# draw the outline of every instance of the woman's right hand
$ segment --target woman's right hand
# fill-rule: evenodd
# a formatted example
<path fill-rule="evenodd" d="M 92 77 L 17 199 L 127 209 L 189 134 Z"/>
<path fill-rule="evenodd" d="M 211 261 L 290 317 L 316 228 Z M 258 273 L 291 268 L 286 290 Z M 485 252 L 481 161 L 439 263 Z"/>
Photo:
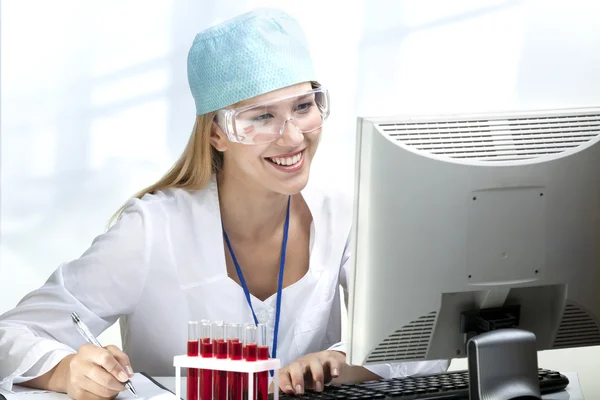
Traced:
<path fill-rule="evenodd" d="M 64 390 L 71 399 L 82 400 L 91 400 L 112 399 L 117 396 L 119 392 L 126 390 L 124 384 L 133 374 L 128 356 L 115 346 L 100 347 L 89 344 L 82 345 L 76 354 L 65 359 L 61 362 L 69 363 L 65 369 L 64 382 Z"/>

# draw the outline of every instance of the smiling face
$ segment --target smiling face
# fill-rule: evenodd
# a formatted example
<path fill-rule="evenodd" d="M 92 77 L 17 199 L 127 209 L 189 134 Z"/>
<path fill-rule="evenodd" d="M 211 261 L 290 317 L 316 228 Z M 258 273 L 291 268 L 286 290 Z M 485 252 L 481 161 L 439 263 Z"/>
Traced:
<path fill-rule="evenodd" d="M 308 182 L 311 163 L 318 147 L 322 127 L 309 132 L 299 131 L 298 126 L 302 127 L 301 118 L 285 122 L 285 118 L 278 117 L 304 113 L 311 102 L 299 101 L 282 101 L 272 106 L 255 111 L 247 116 L 254 120 L 254 125 L 243 130 L 255 130 L 259 120 L 263 127 L 272 124 L 277 127 L 277 131 L 284 125 L 283 135 L 270 142 L 250 145 L 230 141 L 218 125 L 214 122 L 211 143 L 216 149 L 224 153 L 222 173 L 232 176 L 248 184 L 261 186 L 272 192 L 284 194 L 295 194 L 301 191 Z M 270 92 L 232 106 L 232 108 L 238 108 L 305 93 L 312 89 L 311 83 L 307 82 Z M 240 122 L 238 129 L 243 126 Z"/>

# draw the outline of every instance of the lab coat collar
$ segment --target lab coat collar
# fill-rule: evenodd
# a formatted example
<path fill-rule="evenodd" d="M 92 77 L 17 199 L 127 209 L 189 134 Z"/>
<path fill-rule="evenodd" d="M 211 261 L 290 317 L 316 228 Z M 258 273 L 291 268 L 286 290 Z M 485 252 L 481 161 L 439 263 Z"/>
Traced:
<path fill-rule="evenodd" d="M 198 245 L 202 248 L 201 254 L 205 257 L 203 264 L 207 270 L 206 279 L 210 280 L 227 277 L 227 273 L 225 265 L 225 249 L 222 245 L 215 246 L 215 241 L 206 239 L 203 235 L 221 235 L 222 225 L 219 202 L 218 186 L 216 175 L 213 174 L 209 183 L 206 187 L 196 192 L 194 196 L 200 205 L 194 218 L 201 225 L 199 241 Z M 323 217 L 325 203 L 322 192 L 309 183 L 300 193 L 304 199 L 311 213 L 313 221 L 311 228 L 311 249 L 318 240 L 327 240 L 327 236 L 321 238 L 321 233 L 329 230 Z M 308 272 L 320 276 L 326 266 L 311 250 Z M 219 238 L 216 243 L 223 243 Z"/>

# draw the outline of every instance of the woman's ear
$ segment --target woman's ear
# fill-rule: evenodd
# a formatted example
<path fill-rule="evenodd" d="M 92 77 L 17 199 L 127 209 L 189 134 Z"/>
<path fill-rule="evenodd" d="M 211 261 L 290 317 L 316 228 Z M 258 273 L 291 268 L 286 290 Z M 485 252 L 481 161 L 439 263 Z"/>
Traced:
<path fill-rule="evenodd" d="M 213 121 L 211 126 L 211 130 L 210 141 L 213 147 L 218 151 L 223 152 L 227 150 L 227 146 L 228 142 L 227 138 L 225 134 L 216 122 L 217 121 Z"/>

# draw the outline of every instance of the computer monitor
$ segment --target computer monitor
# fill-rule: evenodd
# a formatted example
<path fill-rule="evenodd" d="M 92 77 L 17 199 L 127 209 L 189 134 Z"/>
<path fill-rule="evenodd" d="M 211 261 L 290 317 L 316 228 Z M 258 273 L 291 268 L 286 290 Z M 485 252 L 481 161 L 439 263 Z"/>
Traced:
<path fill-rule="evenodd" d="M 354 230 L 350 278 L 347 362 L 356 365 L 466 357 L 466 341 L 490 324 L 503 329 L 513 327 L 534 333 L 536 350 L 600 345 L 600 108 L 573 109 L 458 115 L 359 118 L 357 131 Z"/>

